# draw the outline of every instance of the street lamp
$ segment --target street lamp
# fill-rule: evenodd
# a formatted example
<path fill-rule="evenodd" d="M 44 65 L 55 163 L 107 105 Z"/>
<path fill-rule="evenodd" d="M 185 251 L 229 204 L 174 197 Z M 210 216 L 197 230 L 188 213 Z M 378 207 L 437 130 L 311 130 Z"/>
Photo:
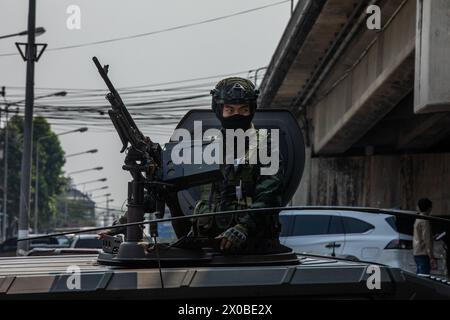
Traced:
<path fill-rule="evenodd" d="M 106 182 L 107 180 L 107 178 L 103 178 L 101 179 L 91 180 L 76 184 L 74 184 L 75 187 L 79 187 L 82 186 L 83 192 L 83 193 L 85 192 L 85 188 L 87 184 L 91 184 L 101 182 Z"/>
<path fill-rule="evenodd" d="M 92 171 L 98 171 L 103 170 L 103 167 L 95 167 L 93 168 L 81 170 L 76 171 L 68 173 L 69 177 L 71 175 L 87 172 Z"/>
<path fill-rule="evenodd" d="M 54 135 L 49 135 L 38 138 L 36 141 L 36 149 L 35 176 L 35 197 L 34 220 L 34 232 L 37 233 L 38 223 L 38 214 L 39 184 L 39 145 L 42 141 L 50 138 L 54 136 Z M 86 127 L 82 127 L 77 129 L 64 132 L 55 135 L 56 136 L 60 136 L 64 135 L 78 132 L 82 133 L 87 131 L 89 129 Z"/>
<path fill-rule="evenodd" d="M 107 194 L 100 195 L 92 197 L 90 198 L 93 199 L 103 197 L 107 197 L 111 196 L 111 193 L 107 193 Z"/>
<path fill-rule="evenodd" d="M 45 98 L 57 96 L 63 97 L 67 95 L 67 92 L 65 91 L 61 91 L 57 92 L 45 95 L 35 97 L 34 100 L 44 99 Z M 5 103 L 5 104 L 7 107 L 15 105 L 16 106 L 22 103 L 26 102 L 26 100 L 19 100 L 21 101 L 17 101 Z"/>
<path fill-rule="evenodd" d="M 67 160 L 67 158 L 81 155 L 90 153 L 93 154 L 98 152 L 98 150 L 96 149 L 91 149 L 93 150 L 89 150 L 82 152 L 80 152 L 72 154 L 66 155 L 65 157 Z"/>
<path fill-rule="evenodd" d="M 114 199 L 108 199 L 108 200 L 98 202 L 94 202 L 98 205 L 99 204 L 107 203 L 106 204 L 114 201 Z"/>
<path fill-rule="evenodd" d="M 100 179 L 87 181 L 80 183 L 74 185 L 77 186 L 82 185 L 85 186 L 83 185 L 99 182 L 103 182 L 107 181 L 107 178 L 102 178 Z"/>
<path fill-rule="evenodd" d="M 68 94 L 67 91 L 61 91 L 53 93 L 34 97 L 34 100 L 37 100 L 45 98 L 57 96 L 62 97 L 66 96 Z M 11 102 L 7 102 L 5 98 L 4 98 L 4 102 L 2 104 L 6 106 L 18 105 L 18 104 L 26 102 L 26 100 L 22 100 Z M 3 86 L 1 92 L 0 90 L 0 95 L 1 95 L 4 97 L 5 97 L 6 93 L 5 92 L 5 87 Z"/>
<path fill-rule="evenodd" d="M 3 36 L 0 36 L 0 39 L 2 39 L 19 36 L 24 36 L 28 34 L 28 30 L 17 33 Z M 45 33 L 46 32 L 45 28 L 41 27 L 37 27 L 36 29 L 35 27 L 35 35 L 38 36 L 39 36 Z"/>
<path fill-rule="evenodd" d="M 86 193 L 91 193 L 95 191 L 104 190 L 109 188 L 109 186 L 103 186 L 103 187 L 92 189 L 85 192 Z"/>
<path fill-rule="evenodd" d="M 61 92 L 57 92 L 52 95 L 53 96 L 66 96 L 67 94 L 67 92 L 65 91 L 59 91 Z M 44 96 L 40 96 L 40 98 L 46 97 Z"/>

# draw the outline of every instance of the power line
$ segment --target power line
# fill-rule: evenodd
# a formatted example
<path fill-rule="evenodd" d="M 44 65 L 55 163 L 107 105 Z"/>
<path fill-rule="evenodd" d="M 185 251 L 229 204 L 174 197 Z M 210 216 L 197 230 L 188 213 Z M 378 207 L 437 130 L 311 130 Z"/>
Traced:
<path fill-rule="evenodd" d="M 232 73 L 222 74 L 212 76 L 208 76 L 172 81 L 159 83 L 155 83 L 143 85 L 117 88 L 121 95 L 126 94 L 121 92 L 124 90 L 130 90 L 134 89 L 156 87 L 168 85 L 199 81 L 202 80 L 206 80 L 218 78 L 228 77 L 237 75 L 246 74 L 262 68 L 256 68 Z M 85 88 L 77 89 L 66 88 L 44 87 L 36 87 L 35 90 L 45 90 L 58 91 L 62 90 L 67 91 L 69 95 L 70 91 L 78 91 L 79 94 L 83 93 L 92 92 L 103 92 L 106 90 L 103 88 L 96 89 L 88 88 L 90 89 Z M 208 86 L 214 82 L 206 82 L 208 83 L 195 84 L 179 87 L 175 87 L 163 89 L 164 90 L 170 90 L 183 89 L 196 88 L 204 86 Z M 24 87 L 18 86 L 5 86 L 9 89 L 24 89 Z"/>
<path fill-rule="evenodd" d="M 155 115 L 159 112 L 163 112 L 166 114 L 170 114 L 170 112 L 186 111 L 194 108 L 210 106 L 210 101 L 209 97 L 195 97 L 189 96 L 187 97 L 180 97 L 175 99 L 157 100 L 141 100 L 126 104 L 127 108 L 132 114 L 133 116 L 150 115 Z M 77 104 L 36 104 L 35 108 L 39 112 L 43 113 L 61 115 L 62 112 L 67 113 L 74 113 L 79 116 L 86 113 L 93 113 L 103 115 L 105 115 L 110 106 L 106 104 L 100 104 L 82 103 Z M 23 111 L 23 105 L 19 105 L 17 109 L 20 113 Z"/>
<path fill-rule="evenodd" d="M 202 77 L 168 82 L 164 83 L 145 85 L 120 89 L 128 109 L 136 120 L 151 126 L 158 125 L 169 126 L 176 125 L 188 110 L 210 108 L 210 95 L 205 93 L 215 82 L 194 83 L 197 81 L 235 75 L 236 73 L 231 74 Z M 90 90 L 90 93 L 81 93 L 69 94 L 70 99 L 62 99 L 53 97 L 35 105 L 36 115 L 45 117 L 51 125 L 65 126 L 85 124 L 110 132 L 115 130 L 103 126 L 110 121 L 106 111 L 111 107 L 104 100 L 105 89 L 97 89 L 94 91 Z M 139 88 L 157 87 L 164 85 L 187 83 L 186 85 L 155 89 L 149 89 L 135 90 Z M 187 89 L 197 88 L 199 92 L 176 92 L 175 90 Z M 19 114 L 23 114 L 23 104 L 18 104 L 17 109 Z M 246 70 L 238 73 L 250 73 L 255 70 Z M 154 133 L 160 131 L 152 129 Z"/>
<path fill-rule="evenodd" d="M 115 42 L 119 41 L 132 39 L 149 36 L 182 29 L 218 21 L 230 18 L 237 16 L 246 14 L 265 9 L 271 7 L 277 6 L 291 1 L 292 0 L 284 0 L 278 2 L 242 11 L 241 11 L 226 15 L 191 23 L 162 29 L 144 33 L 121 37 L 113 38 L 105 40 L 90 42 L 81 44 L 50 48 L 46 51 L 57 51 L 76 48 Z M 5 56 L 19 55 L 17 53 L 8 53 L 4 54 L 0 54 L 0 57 Z"/>

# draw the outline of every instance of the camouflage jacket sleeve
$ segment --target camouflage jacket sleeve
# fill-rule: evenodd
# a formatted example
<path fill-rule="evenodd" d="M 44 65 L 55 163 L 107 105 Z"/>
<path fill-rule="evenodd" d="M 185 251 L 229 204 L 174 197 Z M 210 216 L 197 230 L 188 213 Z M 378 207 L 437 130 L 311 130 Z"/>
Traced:
<path fill-rule="evenodd" d="M 261 174 L 262 168 L 267 168 L 271 165 L 260 165 L 257 169 L 255 176 L 256 181 L 254 193 L 250 208 L 255 209 L 261 208 L 280 207 L 282 204 L 282 196 L 284 180 L 284 173 L 282 163 L 283 159 L 280 150 L 272 148 L 271 150 L 276 152 L 279 154 L 278 158 L 279 162 L 274 174 L 266 175 Z M 262 234 L 266 234 L 269 229 L 279 228 L 278 218 L 275 215 L 267 214 L 250 213 L 245 215 L 241 216 L 240 221 L 247 229 L 250 236 L 257 236 Z M 273 231 L 268 233 L 273 234 Z"/>
<path fill-rule="evenodd" d="M 107 230 L 105 233 L 112 236 L 119 234 L 126 234 L 126 227 L 121 227 L 123 228 L 116 228 Z M 119 217 L 120 218 L 116 220 L 113 222 L 113 226 L 114 225 L 126 224 L 128 219 L 127 218 L 127 210 L 123 215 Z"/>

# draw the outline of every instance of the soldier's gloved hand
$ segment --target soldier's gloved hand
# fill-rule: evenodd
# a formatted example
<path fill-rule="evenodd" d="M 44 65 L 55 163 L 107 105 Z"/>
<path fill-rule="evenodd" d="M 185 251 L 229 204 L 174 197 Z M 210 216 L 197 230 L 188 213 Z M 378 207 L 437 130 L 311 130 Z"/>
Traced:
<path fill-rule="evenodd" d="M 220 246 L 220 250 L 225 251 L 225 250 L 229 250 L 231 248 L 239 248 L 247 240 L 247 236 L 248 234 L 247 229 L 243 226 L 239 224 L 235 225 L 235 226 L 228 229 L 217 237 L 215 238 L 217 239 L 221 239 Z"/>
<path fill-rule="evenodd" d="M 103 232 L 101 232 L 96 235 L 96 239 L 101 240 L 105 237 L 106 234 L 107 236 L 107 233 L 102 231 Z"/>

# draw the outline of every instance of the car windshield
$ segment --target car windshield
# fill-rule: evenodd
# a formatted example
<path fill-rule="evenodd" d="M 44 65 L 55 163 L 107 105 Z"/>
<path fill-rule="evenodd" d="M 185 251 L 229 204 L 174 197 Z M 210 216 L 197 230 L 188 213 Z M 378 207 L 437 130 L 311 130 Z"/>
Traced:
<path fill-rule="evenodd" d="M 68 237 L 64 236 L 59 236 L 57 237 L 56 237 L 59 244 L 64 247 L 69 247 L 71 242 L 71 241 Z"/>
<path fill-rule="evenodd" d="M 74 248 L 92 248 L 101 249 L 102 247 L 102 241 L 95 238 L 80 238 L 76 240 L 75 241 Z"/>
<path fill-rule="evenodd" d="M 59 242 L 57 238 L 53 237 L 46 237 L 48 238 L 36 239 L 31 241 L 31 246 L 48 245 L 59 245 Z"/>

